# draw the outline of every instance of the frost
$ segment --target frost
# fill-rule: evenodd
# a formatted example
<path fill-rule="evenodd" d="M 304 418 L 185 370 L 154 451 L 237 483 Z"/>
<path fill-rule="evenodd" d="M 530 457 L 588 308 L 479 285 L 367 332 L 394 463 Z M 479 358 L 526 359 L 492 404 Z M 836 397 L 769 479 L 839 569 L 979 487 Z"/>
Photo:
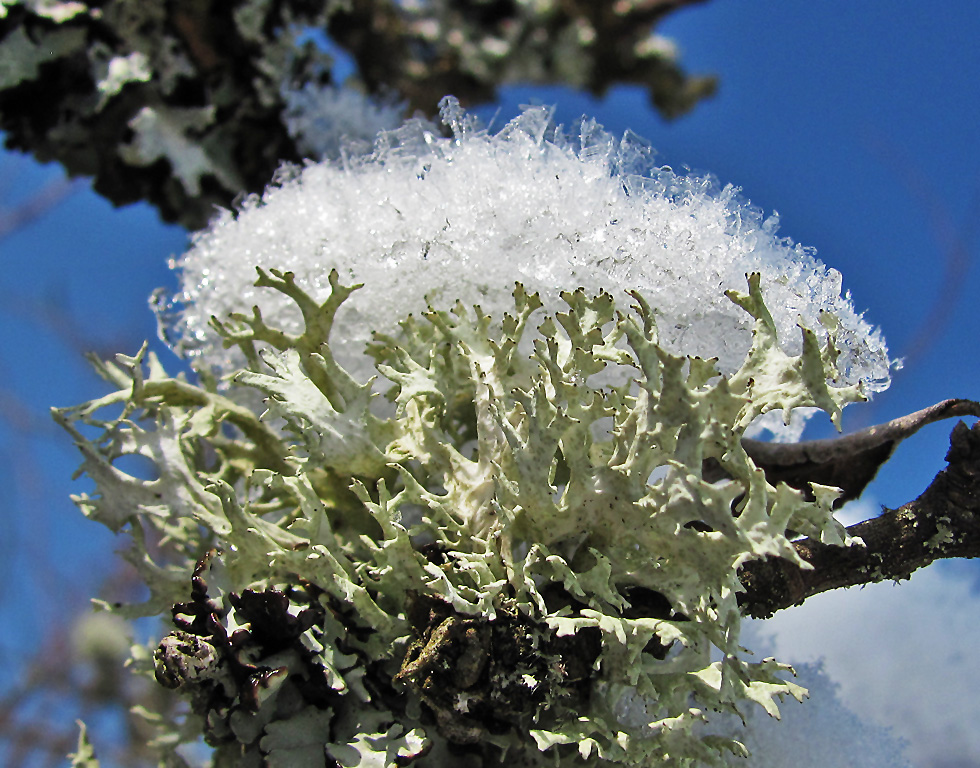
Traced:
<path fill-rule="evenodd" d="M 640 290 L 656 313 L 661 344 L 674 354 L 718 357 L 721 372 L 734 373 L 750 346 L 751 323 L 725 296 L 725 290 L 741 290 L 747 273 L 759 272 L 778 336 L 789 355 L 801 351 L 798 324 L 811 329 L 821 343 L 833 325 L 839 351 L 833 374 L 841 385 L 863 382 L 868 393 L 887 387 L 890 365 L 885 344 L 841 292 L 841 275 L 818 261 L 811 251 L 776 235 L 777 223 L 739 199 L 738 190 L 707 177 L 682 175 L 656 165 L 648 146 L 632 134 L 616 138 L 588 119 L 567 130 L 552 124 L 549 109 L 531 107 L 494 135 L 482 129 L 451 100 L 444 101 L 443 118 L 454 134 L 446 139 L 425 123 L 413 122 L 379 137 L 372 155 L 324 163 L 286 174 L 260 198 L 248 199 L 237 213 L 223 213 L 178 263 L 182 282 L 169 332 L 185 352 L 226 374 L 241 365 L 241 358 L 224 350 L 208 319 L 259 306 L 267 319 L 295 331 L 300 324 L 287 299 L 253 289 L 254 266 L 295 272 L 297 283 L 319 300 L 326 296 L 328 271 L 337 269 L 345 281 L 365 284 L 338 315 L 334 355 L 360 379 L 370 374 L 360 353 L 372 330 L 391 335 L 407 313 L 451 306 L 457 299 L 497 316 L 507 308 L 515 280 L 539 294 L 548 310 L 560 308 L 560 290 L 608 291 L 619 301 L 625 290 Z"/>
<path fill-rule="evenodd" d="M 381 101 L 368 96 L 350 87 L 323 86 L 307 83 L 299 90 L 284 90 L 286 105 L 284 112 L 285 122 L 290 135 L 294 137 L 303 156 L 319 159 L 339 157 L 342 150 L 360 147 L 369 150 L 379 132 L 395 130 L 403 121 L 405 106 L 393 101 Z"/>

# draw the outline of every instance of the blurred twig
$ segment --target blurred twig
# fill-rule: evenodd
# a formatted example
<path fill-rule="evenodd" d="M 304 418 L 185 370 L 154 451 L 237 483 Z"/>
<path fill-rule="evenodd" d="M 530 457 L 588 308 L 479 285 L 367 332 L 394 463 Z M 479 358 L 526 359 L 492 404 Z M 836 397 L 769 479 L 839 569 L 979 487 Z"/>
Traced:
<path fill-rule="evenodd" d="M 170 713 L 177 704 L 173 694 L 124 669 L 122 661 L 127 652 L 128 642 L 111 621 L 102 627 L 80 629 L 86 615 L 68 609 L 61 626 L 51 628 L 39 646 L 24 653 L 30 659 L 21 666 L 17 680 L 0 691 L 0 763 L 7 768 L 29 768 L 64 765 L 66 755 L 75 748 L 79 736 L 75 720 L 80 716 L 94 723 L 115 723 L 105 731 L 114 734 L 110 742 L 99 744 L 103 766 L 125 766 L 129 768 L 156 765 L 155 756 L 148 745 L 153 735 L 145 722 L 131 710 L 140 704 L 157 712 Z M 132 582 L 122 568 L 109 582 L 121 579 Z"/>
<path fill-rule="evenodd" d="M 81 181 L 64 178 L 48 184 L 40 191 L 24 202 L 9 208 L 0 208 L 0 240 L 6 237 L 48 212 L 73 193 L 80 185 Z"/>
<path fill-rule="evenodd" d="M 41 412 L 9 386 L 0 389 L 0 423 L 5 435 L 0 450 L 8 484 L 5 501 L 17 505 L 17 520 L 28 526 L 29 536 L 18 536 L 20 523 L 5 525 L 3 563 L 7 600 L 4 605 L 5 624 L 21 628 L 12 634 L 14 644 L 3 648 L 4 673 L 0 679 L 0 764 L 12 768 L 36 768 L 65 765 L 66 756 L 78 743 L 77 718 L 116 723 L 108 732 L 117 734 L 102 765 L 149 766 L 147 729 L 128 711 L 134 704 L 160 693 L 124 671 L 121 658 L 111 658 L 92 650 L 92 634 L 89 630 L 87 650 L 78 648 L 78 623 L 86 614 L 91 582 L 65 581 L 62 565 L 51 560 L 50 539 L 52 533 L 43 461 L 36 443 L 58 433 L 48 414 Z M 109 341 L 92 336 L 66 306 L 55 298 L 42 299 L 7 295 L 4 302 L 5 314 L 18 316 L 34 327 L 47 329 L 79 360 L 88 349 L 117 349 L 119 340 Z M 64 179 L 52 182 L 21 203 L 0 206 L 0 240 L 20 231 L 59 206 L 80 184 Z M 103 588 L 117 597 L 133 598 L 126 566 L 117 561 Z M 5 193 L 13 188 L 8 174 Z M 0 371 L 14 367 L 0 362 Z M 126 645 L 124 637 L 113 638 Z"/>
<path fill-rule="evenodd" d="M 976 181 L 965 212 L 962 226 L 955 222 L 948 201 L 939 194 L 918 165 L 899 148 L 882 137 L 876 137 L 871 144 L 888 167 L 901 178 L 910 195 L 921 205 L 938 247 L 942 263 L 942 272 L 938 292 L 902 351 L 902 357 L 909 368 L 923 356 L 949 323 L 966 287 L 968 274 L 975 256 L 980 232 L 980 178 Z"/>

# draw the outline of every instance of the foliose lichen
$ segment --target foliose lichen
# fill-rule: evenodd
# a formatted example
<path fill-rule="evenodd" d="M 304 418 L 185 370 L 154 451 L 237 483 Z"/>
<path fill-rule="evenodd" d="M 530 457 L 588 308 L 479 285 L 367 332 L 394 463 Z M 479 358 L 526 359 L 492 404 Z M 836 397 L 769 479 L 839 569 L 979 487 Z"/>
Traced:
<path fill-rule="evenodd" d="M 759 274 L 748 275 L 748 291 L 727 294 L 753 325 L 751 347 L 740 368 L 723 376 L 713 360 L 669 353 L 660 345 L 655 313 L 640 294 L 563 292 L 564 310 L 546 313 L 539 297 L 516 284 L 511 311 L 494 318 L 465 305 L 404 318 L 397 333 L 375 336 L 366 350 L 378 374 L 366 381 L 349 374 L 331 352 L 333 318 L 354 290 L 332 271 L 327 298 L 314 301 L 289 272 L 259 271 L 258 288 L 281 293 L 298 307 L 304 327 L 292 332 L 268 325 L 259 311 L 215 321 L 215 329 L 246 361 L 233 382 L 261 393 L 268 410 L 260 417 L 205 375 L 197 384 L 168 374 L 147 349 L 98 367 L 117 392 L 55 414 L 85 455 L 81 470 L 96 482 L 96 493 L 75 498 L 83 513 L 132 539 L 127 555 L 149 590 L 144 603 L 112 608 L 125 617 L 165 615 L 171 623 L 156 651 L 135 649 L 135 664 L 187 698 L 186 720 L 161 726 L 161 746 L 203 736 L 215 748 L 215 764 L 288 766 L 487 765 L 503 759 L 514 765 L 713 765 L 746 750 L 736 739 L 703 729 L 713 713 L 741 713 L 756 705 L 777 716 L 780 697 L 805 695 L 776 659 L 752 660 L 739 645 L 738 567 L 749 560 L 773 555 L 800 564 L 788 536 L 802 534 L 836 545 L 854 544 L 831 514 L 836 489 L 816 486 L 811 494 L 768 482 L 740 445 L 745 428 L 762 413 L 816 406 L 837 420 L 844 404 L 864 398 L 861 385 L 838 382 L 834 318 L 825 317 L 824 341 L 802 327 L 799 355 L 785 352 L 763 298 Z M 113 464 L 134 453 L 153 462 L 155 477 L 137 477 Z M 724 480 L 705 481 L 706 462 L 723 469 Z"/>

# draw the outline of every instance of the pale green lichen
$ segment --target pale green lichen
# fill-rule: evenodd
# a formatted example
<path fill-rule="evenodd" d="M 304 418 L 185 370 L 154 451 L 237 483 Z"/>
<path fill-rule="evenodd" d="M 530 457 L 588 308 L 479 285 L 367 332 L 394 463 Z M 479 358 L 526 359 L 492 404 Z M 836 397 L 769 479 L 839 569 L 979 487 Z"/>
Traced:
<path fill-rule="evenodd" d="M 0 47 L 3 54 L 0 64 L 0 90 L 13 87 L 24 81 L 36 78 L 42 66 L 56 57 L 76 51 L 85 44 L 85 36 L 83 30 L 57 30 L 45 35 L 42 43 L 35 41 L 22 29 L 18 28 L 8 35 Z"/>
<path fill-rule="evenodd" d="M 328 343 L 335 311 L 353 290 L 331 275 L 331 296 L 319 306 L 286 274 L 260 272 L 258 285 L 281 291 L 299 305 L 306 329 L 296 336 L 268 327 L 257 312 L 215 324 L 228 343 L 240 346 L 249 365 L 234 381 L 264 394 L 268 410 L 261 419 L 214 387 L 169 377 L 146 350 L 99 370 L 121 390 L 102 399 L 55 413 L 80 446 L 98 494 L 75 499 L 85 514 L 133 537 L 128 556 L 150 589 L 145 604 L 118 609 L 126 616 L 174 614 L 176 628 L 156 652 L 156 677 L 187 696 L 197 719 L 167 727 L 204 731 L 222 761 L 234 753 L 275 765 L 320 765 L 328 755 L 342 765 L 440 764 L 448 741 L 522 764 L 710 765 L 745 748 L 702 727 L 711 712 L 739 713 L 756 703 L 775 716 L 780 697 L 805 695 L 777 660 L 749 661 L 739 645 L 738 567 L 748 560 L 777 555 L 805 567 L 787 537 L 801 533 L 837 546 L 853 544 L 832 513 L 835 490 L 815 486 L 812 498 L 783 484 L 773 487 L 739 444 L 746 426 L 766 411 L 818 406 L 836 421 L 844 404 L 864 398 L 858 386 L 835 386 L 833 323 L 823 348 L 806 328 L 799 357 L 783 352 L 754 274 L 747 291 L 729 296 L 755 319 L 752 348 L 740 370 L 723 378 L 710 360 L 672 355 L 659 346 L 654 314 L 638 293 L 628 312 L 609 294 L 565 293 L 566 311 L 542 318 L 539 298 L 516 286 L 513 313 L 494 319 L 462 306 L 405 319 L 397 336 L 376 338 L 369 348 L 380 377 L 359 383 L 335 361 Z M 157 477 L 135 478 L 112 464 L 127 453 L 152 460 Z M 707 461 L 719 465 L 728 479 L 708 483 L 701 472 Z M 122 414 L 101 421 L 101 410 L 122 405 Z M 628 376 L 596 375 L 619 366 Z M 79 425 L 101 429 L 92 440 Z"/>
<path fill-rule="evenodd" d="M 136 82 L 148 82 L 154 75 L 147 56 L 138 51 L 125 56 L 116 56 L 103 63 L 100 69 L 104 71 L 104 76 L 97 82 L 97 90 L 102 94 L 99 109 L 103 108 L 110 99 L 121 91 L 126 84 Z"/>
<path fill-rule="evenodd" d="M 94 749 L 89 740 L 85 724 L 79 721 L 78 725 L 80 730 L 78 742 L 75 752 L 68 755 L 71 761 L 71 768 L 99 768 L 100 764 Z"/>
<path fill-rule="evenodd" d="M 202 177 L 211 174 L 230 187 L 241 183 L 232 170 L 221 166 L 206 146 L 200 146 L 189 137 L 196 131 L 203 131 L 214 122 L 214 107 L 190 108 L 152 107 L 148 106 L 142 108 L 129 122 L 129 126 L 135 133 L 133 140 L 119 148 L 119 154 L 128 163 L 138 166 L 148 166 L 162 158 L 170 161 L 174 174 L 191 194 L 198 195 Z"/>
<path fill-rule="evenodd" d="M 22 4 L 39 16 L 60 23 L 90 10 L 84 2 L 60 2 L 60 0 L 6 0 L 0 3 L 0 18 L 4 18 L 7 14 L 7 8 Z"/>

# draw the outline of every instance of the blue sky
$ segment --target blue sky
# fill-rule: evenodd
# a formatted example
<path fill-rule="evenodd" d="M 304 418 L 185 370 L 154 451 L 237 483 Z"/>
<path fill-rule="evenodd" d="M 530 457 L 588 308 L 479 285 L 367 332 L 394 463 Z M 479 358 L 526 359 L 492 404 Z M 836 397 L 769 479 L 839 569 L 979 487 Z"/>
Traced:
<path fill-rule="evenodd" d="M 720 93 L 686 117 L 668 124 L 655 115 L 642 90 L 619 88 L 597 100 L 562 89 L 509 88 L 499 106 L 504 121 L 530 100 L 556 104 L 558 121 L 569 122 L 585 112 L 615 131 L 630 129 L 652 141 L 664 164 L 714 173 L 722 183 L 735 183 L 758 208 L 780 212 L 782 234 L 816 249 L 821 260 L 843 272 L 845 285 L 871 322 L 882 327 L 895 356 L 914 353 L 874 404 L 845 411 L 845 427 L 883 421 L 950 397 L 980 398 L 980 317 L 974 301 L 980 287 L 980 151 L 976 148 L 980 122 L 980 13 L 974 0 L 951 0 L 938 6 L 913 2 L 716 0 L 676 13 L 659 31 L 677 41 L 689 70 L 720 75 Z M 6 301 L 0 307 L 0 476 L 7 491 L 0 499 L 0 518 L 7 533 L 0 544 L 0 573 L 8 585 L 0 610 L 20 621 L 0 623 L 0 653 L 16 660 L 17 645 L 84 598 L 111 566 L 112 537 L 80 517 L 67 497 L 86 487 L 69 479 L 78 461 L 67 439 L 48 426 L 47 408 L 80 402 L 104 391 L 82 361 L 76 337 L 103 350 L 132 353 L 156 331 L 145 301 L 155 287 L 176 285 L 166 262 L 185 248 L 187 233 L 159 223 L 154 211 L 139 205 L 116 211 L 82 184 L 64 203 L 0 242 L 0 290 Z M 865 590 L 876 607 L 896 603 L 892 617 L 924 609 L 925 648 L 935 650 L 936 675 L 908 685 L 924 686 L 941 672 L 950 674 L 947 688 L 965 680 L 980 682 L 973 665 L 957 663 L 934 611 L 945 595 L 971 595 L 976 569 L 960 565 L 939 569 L 901 599 Z M 870 658 L 887 646 L 891 667 L 876 672 L 878 679 L 918 681 L 897 671 L 914 656 L 903 657 L 886 617 L 867 627 L 845 611 L 864 612 L 856 592 L 842 603 L 811 611 L 813 625 L 794 618 L 779 629 L 782 647 L 824 636 L 832 653 L 848 656 L 839 639 L 850 624 Z M 902 447 L 868 492 L 874 504 L 897 506 L 919 494 L 943 465 L 951 424 L 933 426 Z M 943 715 L 946 748 L 916 751 L 917 765 L 980 765 L 980 739 L 957 741 L 980 705 L 967 703 L 974 710 Z M 9 207 L 60 176 L 60 171 L 9 153 L 0 159 L 0 203 Z M 857 684 L 861 706 L 885 709 L 896 683 L 876 696 Z M 918 352 L 912 349 L 938 308 L 944 310 Z M 961 244 L 958 271 L 949 273 L 950 255 Z M 927 700 L 929 691 L 904 688 L 905 694 Z M 975 625 L 957 625 L 966 636 Z"/>

